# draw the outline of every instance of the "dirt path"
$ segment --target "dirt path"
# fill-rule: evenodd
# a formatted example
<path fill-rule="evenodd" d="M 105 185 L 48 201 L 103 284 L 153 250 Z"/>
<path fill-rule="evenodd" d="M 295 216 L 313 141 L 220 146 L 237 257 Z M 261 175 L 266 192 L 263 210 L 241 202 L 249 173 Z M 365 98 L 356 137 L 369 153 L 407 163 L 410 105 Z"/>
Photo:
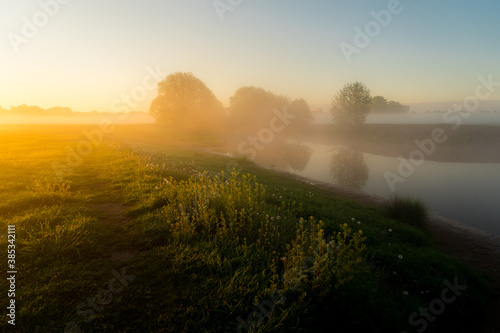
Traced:
<path fill-rule="evenodd" d="M 121 237 L 124 233 L 124 230 L 120 227 L 124 224 L 132 221 L 133 219 L 124 214 L 129 207 L 118 203 L 108 202 L 106 203 L 95 203 L 91 205 L 92 208 L 99 212 L 99 218 L 100 222 L 112 228 L 116 233 L 116 237 L 105 249 L 105 255 L 110 257 L 114 260 L 125 261 L 130 259 L 137 255 L 145 255 L 146 252 L 140 252 L 130 248 L 129 244 L 125 243 Z"/>

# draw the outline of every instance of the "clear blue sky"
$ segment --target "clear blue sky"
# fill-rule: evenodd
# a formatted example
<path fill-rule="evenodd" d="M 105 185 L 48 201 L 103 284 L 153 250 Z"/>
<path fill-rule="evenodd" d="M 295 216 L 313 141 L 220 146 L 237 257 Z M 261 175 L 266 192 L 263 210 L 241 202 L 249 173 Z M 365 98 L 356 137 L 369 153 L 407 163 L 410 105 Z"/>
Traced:
<path fill-rule="evenodd" d="M 105 0 L 62 0 L 57 12 L 45 22 L 40 3 L 51 3 L 57 0 L 1 1 L 0 9 L 0 105 L 4 107 L 25 103 L 44 107 L 67 106 L 79 111 L 110 111 L 123 94 L 130 94 L 149 75 L 146 68 L 159 68 L 166 74 L 178 71 L 191 71 L 207 85 L 224 104 L 228 105 L 230 96 L 242 85 L 255 85 L 292 98 L 305 98 L 311 106 L 329 103 L 337 91 L 347 82 L 363 80 L 373 93 L 404 103 L 462 100 L 473 93 L 478 84 L 477 77 L 491 75 L 500 82 L 500 46 L 498 42 L 500 1 L 402 0 L 399 7 L 400 13 L 392 16 L 390 22 L 357 54 L 353 54 L 349 64 L 339 46 L 342 42 L 354 45 L 355 27 L 362 29 L 374 19 L 369 12 L 387 9 L 390 1 L 323 0 L 319 1 L 244 0 L 231 11 L 225 12 L 221 20 L 211 0 Z M 41 27 L 31 36 L 13 47 L 13 34 L 23 37 L 24 17 L 33 24 L 34 16 Z M 138 109 L 146 111 L 156 91 L 148 90 L 148 96 L 137 98 Z M 489 99 L 500 99 L 500 88 Z"/>

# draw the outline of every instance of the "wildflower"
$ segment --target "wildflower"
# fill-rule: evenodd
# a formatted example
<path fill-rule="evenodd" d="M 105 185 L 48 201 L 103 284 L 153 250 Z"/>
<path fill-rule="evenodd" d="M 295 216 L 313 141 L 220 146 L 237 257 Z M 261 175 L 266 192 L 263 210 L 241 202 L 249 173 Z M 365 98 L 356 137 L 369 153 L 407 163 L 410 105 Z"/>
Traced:
<path fill-rule="evenodd" d="M 280 220 L 282 218 L 279 216 L 277 216 L 277 220 Z"/>
<path fill-rule="evenodd" d="M 351 222 L 352 220 L 354 223 L 355 219 L 356 218 L 351 218 Z"/>
<path fill-rule="evenodd" d="M 398 256 L 399 259 L 403 259 L 403 257 L 401 254 L 399 255 Z"/>
<path fill-rule="evenodd" d="M 388 232 L 392 232 L 392 229 L 388 229 Z"/>
<path fill-rule="evenodd" d="M 408 295 L 408 292 L 407 291 L 403 291 L 403 295 L 406 296 Z"/>
<path fill-rule="evenodd" d="M 362 223 L 359 221 L 357 221 L 357 224 L 360 225 Z"/>

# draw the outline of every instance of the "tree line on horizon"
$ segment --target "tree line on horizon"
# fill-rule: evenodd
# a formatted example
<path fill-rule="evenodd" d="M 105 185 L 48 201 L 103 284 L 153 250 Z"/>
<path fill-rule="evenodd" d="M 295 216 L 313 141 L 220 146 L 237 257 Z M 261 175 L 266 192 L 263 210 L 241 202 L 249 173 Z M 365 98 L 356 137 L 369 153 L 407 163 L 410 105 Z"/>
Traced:
<path fill-rule="evenodd" d="M 230 98 L 230 106 L 226 109 L 222 104 L 205 84 L 191 73 L 178 72 L 169 75 L 158 84 L 158 96 L 152 101 L 149 112 L 155 119 L 157 123 L 161 125 L 193 130 L 206 130 L 223 131 L 229 128 L 255 130 L 270 120 L 276 112 L 282 112 L 286 108 L 286 113 L 292 115 L 295 121 L 289 126 L 288 130 L 298 130 L 296 124 L 300 122 L 305 126 L 311 123 L 313 119 L 307 102 L 300 98 L 292 100 L 288 97 L 274 93 L 259 87 L 249 86 L 240 87 Z"/>
<path fill-rule="evenodd" d="M 57 116 L 55 117 L 64 116 L 75 116 L 104 115 L 116 115 L 116 113 L 108 112 L 103 112 L 95 110 L 88 112 L 74 111 L 69 107 L 64 107 L 58 106 L 45 109 L 38 106 L 23 104 L 16 106 L 12 106 L 8 109 L 5 109 L 0 106 L 0 116 Z M 138 111 L 132 111 L 129 113 L 138 113 Z"/>
<path fill-rule="evenodd" d="M 287 112 L 293 120 L 286 130 L 290 131 L 301 131 L 305 129 L 312 123 L 313 119 L 309 105 L 303 98 L 292 99 L 255 86 L 241 86 L 230 98 L 230 106 L 226 109 L 208 87 L 199 79 L 190 72 L 177 72 L 169 75 L 162 81 L 158 83 L 157 96 L 152 102 L 149 109 L 149 114 L 155 119 L 157 124 L 193 130 L 204 128 L 210 130 L 219 131 L 229 127 L 255 129 L 269 121 L 275 110 Z M 408 107 L 394 101 L 389 101 L 380 95 L 372 97 L 369 89 L 361 82 L 353 82 L 345 85 L 333 98 L 330 111 L 335 122 L 340 125 L 353 126 L 363 124 L 368 113 L 393 113 L 408 112 Z M 114 113 L 97 111 L 87 112 L 75 112 L 71 108 L 58 106 L 46 109 L 36 106 L 23 104 L 4 109 L 0 105 L 0 116 L 10 115 L 37 116 L 67 116 L 110 115 Z"/>
<path fill-rule="evenodd" d="M 288 130 L 297 131 L 306 128 L 312 123 L 313 117 L 306 101 L 302 98 L 292 99 L 255 86 L 244 86 L 239 88 L 230 99 L 230 106 L 226 110 L 210 89 L 198 78 L 191 73 L 177 72 L 169 75 L 158 84 L 158 96 L 152 101 L 149 112 L 155 119 L 158 124 L 180 128 L 194 129 L 199 128 L 219 130 L 229 124 L 234 128 L 251 130 L 268 123 L 273 116 L 273 110 L 284 110 L 295 118 Z M 380 95 L 372 97 L 369 89 L 361 82 L 353 82 L 345 85 L 332 100 L 331 112 L 334 120 L 337 124 L 353 127 L 362 124 L 369 112 L 406 112 L 408 107 L 394 101 L 389 101 Z"/>

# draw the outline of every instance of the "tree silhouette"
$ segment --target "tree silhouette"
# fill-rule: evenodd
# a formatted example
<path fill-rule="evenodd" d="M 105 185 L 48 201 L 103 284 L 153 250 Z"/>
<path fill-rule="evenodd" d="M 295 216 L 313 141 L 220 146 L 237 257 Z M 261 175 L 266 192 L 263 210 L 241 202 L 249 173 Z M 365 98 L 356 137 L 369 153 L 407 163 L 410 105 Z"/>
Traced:
<path fill-rule="evenodd" d="M 374 96 L 372 99 L 372 104 L 371 111 L 369 112 L 376 113 L 396 113 L 407 112 L 409 108 L 409 107 L 401 104 L 401 103 L 394 101 L 389 101 L 385 98 L 381 96 Z"/>
<path fill-rule="evenodd" d="M 238 89 L 230 99 L 230 111 L 233 122 L 237 128 L 252 131 L 256 129 L 268 126 L 270 120 L 273 116 L 273 110 L 276 109 L 280 111 L 288 104 L 288 100 L 286 97 L 275 94 L 262 88 L 250 86 L 245 86 Z"/>
<path fill-rule="evenodd" d="M 158 84 L 158 96 L 152 101 L 149 112 L 155 118 L 157 123 L 161 124 L 187 128 L 197 128 L 209 126 L 221 121 L 223 113 L 222 105 L 208 87 L 191 73 L 176 72 L 167 76 L 165 79 Z"/>
<path fill-rule="evenodd" d="M 286 106 L 288 113 L 294 115 L 295 117 L 291 122 L 290 127 L 290 131 L 296 134 L 302 134 L 307 131 L 308 128 L 313 121 L 313 117 L 311 113 L 310 109 L 307 103 L 304 99 L 295 99 Z"/>
<path fill-rule="evenodd" d="M 366 117 L 370 110 L 372 101 L 369 90 L 364 83 L 361 82 L 347 83 L 337 94 L 333 100 L 331 112 L 334 118 L 334 121 L 338 124 L 345 125 L 351 127 L 353 127 L 364 123 Z"/>

